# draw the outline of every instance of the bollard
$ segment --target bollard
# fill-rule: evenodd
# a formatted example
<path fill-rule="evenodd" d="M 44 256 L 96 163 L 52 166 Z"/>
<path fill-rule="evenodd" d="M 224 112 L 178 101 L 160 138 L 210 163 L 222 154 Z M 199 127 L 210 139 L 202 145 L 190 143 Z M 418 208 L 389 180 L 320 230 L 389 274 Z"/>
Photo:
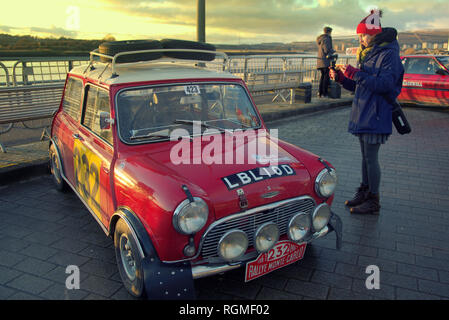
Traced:
<path fill-rule="evenodd" d="M 311 102 L 312 92 L 312 84 L 308 82 L 304 83 L 301 83 L 298 88 L 295 89 L 295 100 L 299 102 L 309 103 Z"/>

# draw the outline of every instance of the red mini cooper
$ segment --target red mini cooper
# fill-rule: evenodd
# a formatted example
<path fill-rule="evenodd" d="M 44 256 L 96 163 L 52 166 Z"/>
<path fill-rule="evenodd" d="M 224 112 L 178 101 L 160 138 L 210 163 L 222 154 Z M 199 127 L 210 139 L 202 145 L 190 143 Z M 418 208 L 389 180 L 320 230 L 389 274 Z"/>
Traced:
<path fill-rule="evenodd" d="M 78 196 L 108 236 L 113 239 L 119 272 L 126 288 L 132 295 L 158 299 L 189 299 L 195 297 L 194 280 L 241 267 L 246 267 L 245 282 L 302 259 L 308 242 L 336 230 L 337 248 L 341 243 L 342 221 L 330 209 L 337 180 L 335 169 L 323 159 L 294 145 L 278 140 L 276 132 L 268 132 L 243 80 L 227 72 L 228 58 L 209 44 L 178 40 L 145 41 L 109 42 L 91 53 L 90 64 L 74 68 L 68 74 L 60 107 L 53 119 L 49 151 L 51 168 L 56 187 L 61 191 L 70 187 Z"/>
<path fill-rule="evenodd" d="M 401 57 L 405 72 L 403 82 L 403 87 L 398 98 L 399 102 L 425 105 L 444 106 L 449 106 L 449 56 L 437 55 L 414 55 L 412 56 L 405 56 Z"/>

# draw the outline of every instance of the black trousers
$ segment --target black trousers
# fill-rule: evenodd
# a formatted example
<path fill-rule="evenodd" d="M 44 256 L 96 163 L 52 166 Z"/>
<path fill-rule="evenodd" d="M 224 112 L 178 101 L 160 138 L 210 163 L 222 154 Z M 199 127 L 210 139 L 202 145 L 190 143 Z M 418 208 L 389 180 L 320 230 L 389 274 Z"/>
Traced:
<path fill-rule="evenodd" d="M 328 91 L 330 80 L 329 72 L 329 68 L 319 68 L 321 75 L 319 87 L 319 96 L 326 96 L 328 95 Z"/>
<path fill-rule="evenodd" d="M 362 138 L 359 138 L 361 148 L 362 158 L 362 184 L 369 186 L 369 191 L 374 194 L 379 194 L 379 189 L 381 177 L 381 171 L 379 162 L 378 158 L 379 150 L 381 144 L 369 144 L 363 141 Z"/>

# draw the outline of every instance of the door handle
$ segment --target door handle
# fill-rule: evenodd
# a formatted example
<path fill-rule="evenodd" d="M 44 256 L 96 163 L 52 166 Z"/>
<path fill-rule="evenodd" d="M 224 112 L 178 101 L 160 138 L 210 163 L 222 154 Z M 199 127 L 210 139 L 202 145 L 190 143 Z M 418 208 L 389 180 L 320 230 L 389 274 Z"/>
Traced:
<path fill-rule="evenodd" d="M 84 140 L 79 134 L 75 133 L 71 135 L 73 136 L 72 137 L 75 139 L 82 141 Z"/>

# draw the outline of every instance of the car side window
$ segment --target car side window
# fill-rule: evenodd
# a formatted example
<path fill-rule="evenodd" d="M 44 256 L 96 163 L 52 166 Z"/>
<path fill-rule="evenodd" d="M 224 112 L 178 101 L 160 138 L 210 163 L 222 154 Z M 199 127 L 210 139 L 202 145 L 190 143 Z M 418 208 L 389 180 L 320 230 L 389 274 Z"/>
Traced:
<path fill-rule="evenodd" d="M 85 101 L 84 114 L 82 124 L 111 144 L 112 144 L 112 129 L 100 129 L 100 113 L 105 112 L 110 113 L 110 108 L 108 92 L 104 90 L 97 87 L 91 86 L 86 86 L 86 93 L 87 97 Z"/>
<path fill-rule="evenodd" d="M 62 106 L 63 111 L 70 115 L 74 120 L 79 121 L 80 117 L 80 108 L 82 96 L 82 92 L 83 84 L 81 79 L 70 77 L 67 81 Z"/>
<path fill-rule="evenodd" d="M 430 75 L 434 75 L 437 69 L 438 69 L 438 65 L 436 63 L 433 59 L 425 58 L 408 58 L 406 63 L 405 66 L 405 71 L 406 73 L 417 74 Z"/>

